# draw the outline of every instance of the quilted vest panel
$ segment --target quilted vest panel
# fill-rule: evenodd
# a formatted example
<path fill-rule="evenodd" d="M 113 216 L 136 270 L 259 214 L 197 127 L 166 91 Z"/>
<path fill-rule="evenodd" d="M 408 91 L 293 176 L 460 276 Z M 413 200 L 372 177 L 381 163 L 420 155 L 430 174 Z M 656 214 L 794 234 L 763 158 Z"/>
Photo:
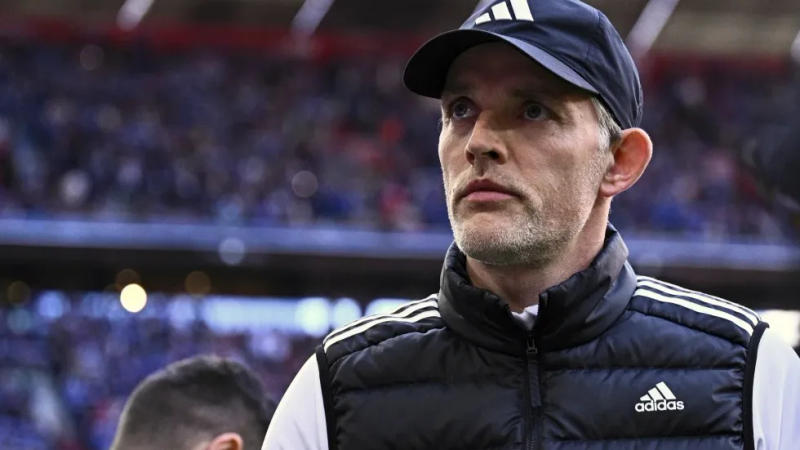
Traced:
<path fill-rule="evenodd" d="M 546 295 L 540 299 L 541 329 L 530 332 L 514 321 L 507 307 L 487 293 L 485 303 L 462 280 L 439 294 L 404 306 L 388 315 L 366 318 L 329 335 L 317 351 L 331 450 L 391 449 L 414 450 L 431 449 L 664 450 L 693 449 L 716 450 L 750 449 L 748 432 L 752 432 L 749 400 L 757 343 L 765 326 L 754 313 L 738 305 L 645 277 L 638 277 L 623 263 L 618 280 L 604 288 L 606 300 L 587 293 L 586 301 L 565 297 L 564 303 L 582 310 L 584 328 L 575 327 L 569 311 L 547 306 Z M 460 295 L 472 295 L 467 303 L 472 316 L 466 317 L 451 310 Z M 624 299 L 608 300 L 629 282 Z M 603 322 L 594 315 L 612 313 L 612 321 Z M 579 277 L 578 282 L 605 278 Z M 597 330 L 590 338 L 585 329 Z M 557 331 L 545 335 L 542 329 Z"/>

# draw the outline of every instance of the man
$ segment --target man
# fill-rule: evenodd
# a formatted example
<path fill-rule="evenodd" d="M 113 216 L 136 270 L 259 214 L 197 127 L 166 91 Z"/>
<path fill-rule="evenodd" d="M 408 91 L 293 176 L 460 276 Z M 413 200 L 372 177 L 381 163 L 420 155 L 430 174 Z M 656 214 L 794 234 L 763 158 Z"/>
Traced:
<path fill-rule="evenodd" d="M 248 368 L 237 362 L 212 356 L 200 356 L 178 361 L 151 375 L 138 385 L 126 403 L 111 450 L 138 450 L 153 449 L 186 450 L 237 450 L 258 449 L 274 411 L 274 403 L 268 399 L 259 380 Z"/>
<path fill-rule="evenodd" d="M 439 294 L 405 305 L 391 314 L 366 318 L 331 333 L 298 374 L 280 404 L 262 447 L 267 450 L 333 449 L 791 449 L 800 443 L 800 362 L 751 310 L 724 300 L 633 273 L 621 235 L 607 223 L 612 198 L 633 185 L 649 163 L 653 144 L 640 127 L 642 97 L 638 73 L 616 30 L 600 12 L 576 0 L 500 0 L 475 13 L 457 30 L 438 36 L 421 47 L 407 65 L 404 81 L 413 92 L 442 99 L 442 127 L 438 147 L 454 241 L 445 259 Z"/>

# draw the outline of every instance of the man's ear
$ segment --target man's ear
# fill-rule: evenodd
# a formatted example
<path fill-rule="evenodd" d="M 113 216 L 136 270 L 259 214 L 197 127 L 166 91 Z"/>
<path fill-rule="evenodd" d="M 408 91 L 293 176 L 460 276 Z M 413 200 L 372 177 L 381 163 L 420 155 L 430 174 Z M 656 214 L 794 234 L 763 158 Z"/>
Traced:
<path fill-rule="evenodd" d="M 238 433 L 232 432 L 227 432 L 217 436 L 210 442 L 206 448 L 208 450 L 243 450 L 243 439 Z"/>
<path fill-rule="evenodd" d="M 652 156 L 653 144 L 648 134 L 642 128 L 631 128 L 622 131 L 621 137 L 613 149 L 613 162 L 609 167 L 604 176 L 600 186 L 600 195 L 607 197 L 612 197 L 626 190 L 635 184 L 646 168 Z"/>

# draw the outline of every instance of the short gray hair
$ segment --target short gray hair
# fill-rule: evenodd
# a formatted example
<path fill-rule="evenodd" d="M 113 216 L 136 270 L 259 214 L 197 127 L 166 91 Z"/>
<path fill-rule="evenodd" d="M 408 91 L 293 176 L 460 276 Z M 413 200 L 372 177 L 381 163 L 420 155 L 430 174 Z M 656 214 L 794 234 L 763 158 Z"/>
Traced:
<path fill-rule="evenodd" d="M 599 97 L 592 96 L 591 100 L 595 110 L 598 119 L 600 131 L 600 150 L 605 151 L 610 150 L 618 141 L 621 137 L 622 129 L 612 116 L 608 109 Z"/>

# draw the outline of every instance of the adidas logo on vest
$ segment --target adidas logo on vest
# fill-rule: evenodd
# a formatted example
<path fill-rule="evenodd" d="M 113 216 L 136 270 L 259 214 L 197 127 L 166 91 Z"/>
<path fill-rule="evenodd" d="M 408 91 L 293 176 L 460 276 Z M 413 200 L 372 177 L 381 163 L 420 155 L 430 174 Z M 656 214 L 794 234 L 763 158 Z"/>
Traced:
<path fill-rule="evenodd" d="M 675 395 L 663 381 L 658 383 L 654 387 L 649 390 L 647 394 L 641 397 L 639 402 L 635 403 L 635 409 L 636 413 L 666 411 L 679 411 L 684 409 L 684 402 L 677 400 Z"/>

